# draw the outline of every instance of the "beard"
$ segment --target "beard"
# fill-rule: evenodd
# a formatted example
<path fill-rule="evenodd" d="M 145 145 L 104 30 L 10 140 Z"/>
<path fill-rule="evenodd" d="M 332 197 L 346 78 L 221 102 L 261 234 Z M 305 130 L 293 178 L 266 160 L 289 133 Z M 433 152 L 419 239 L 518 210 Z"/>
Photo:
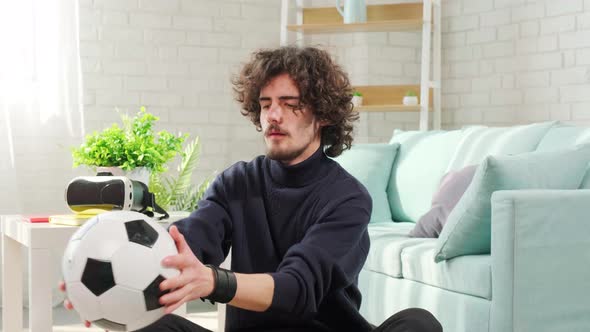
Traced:
<path fill-rule="evenodd" d="M 284 144 L 274 144 L 268 143 L 271 141 L 265 141 L 266 145 L 266 156 L 270 159 L 282 162 L 284 163 L 289 162 L 295 159 L 304 153 L 305 151 L 312 142 L 311 138 L 307 143 L 302 146 L 289 148 L 282 145 Z M 279 127 L 275 124 L 271 124 L 264 132 L 265 136 L 272 131 L 278 132 L 286 135 L 285 139 L 292 138 L 290 134 Z M 287 143 L 286 141 L 281 143 Z"/>
<path fill-rule="evenodd" d="M 267 146 L 267 150 L 266 155 L 270 159 L 282 162 L 288 162 L 295 159 L 299 156 L 306 150 L 307 146 L 304 146 L 300 148 L 296 149 L 285 150 L 277 148 L 274 149 Z"/>

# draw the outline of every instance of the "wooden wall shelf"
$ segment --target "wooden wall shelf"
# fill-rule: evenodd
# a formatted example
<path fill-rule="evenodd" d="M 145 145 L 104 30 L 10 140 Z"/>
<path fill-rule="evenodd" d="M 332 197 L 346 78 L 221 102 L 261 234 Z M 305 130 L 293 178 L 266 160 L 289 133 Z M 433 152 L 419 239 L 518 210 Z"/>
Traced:
<path fill-rule="evenodd" d="M 420 85 L 376 85 L 374 86 L 355 86 L 354 89 L 362 93 L 363 97 L 363 105 L 354 109 L 360 112 L 415 112 L 420 111 L 420 106 L 406 106 L 402 104 L 403 97 L 405 96 L 408 91 L 414 91 L 420 99 Z M 429 105 L 432 105 L 432 89 L 430 89 L 430 101 Z"/>
<path fill-rule="evenodd" d="M 291 31 L 300 32 L 308 34 L 335 33 L 369 32 L 403 31 L 417 30 L 421 28 L 422 24 L 422 20 L 398 20 L 394 21 L 380 21 L 361 23 L 357 23 L 345 24 L 341 23 L 325 24 L 290 25 L 286 28 Z"/>
<path fill-rule="evenodd" d="M 364 105 L 354 108 L 355 111 L 360 112 L 420 112 L 420 106 L 408 106 L 400 104 L 396 105 L 390 104 L 392 105 Z"/>
<path fill-rule="evenodd" d="M 371 5 L 367 6 L 367 22 L 363 23 L 358 23 L 344 24 L 341 16 L 335 7 L 321 8 L 303 8 L 303 24 L 299 25 L 287 25 L 287 29 L 293 31 L 307 33 L 336 33 L 359 32 L 394 31 L 417 30 L 421 29 L 423 24 L 422 15 L 423 7 L 421 3 L 411 3 L 407 4 L 397 4 Z"/>
<path fill-rule="evenodd" d="M 416 0 L 412 3 L 367 5 L 367 21 L 363 23 L 344 24 L 343 19 L 335 6 L 329 7 L 316 7 L 306 8 L 299 0 L 295 5 L 296 14 L 289 11 L 294 1 L 288 0 L 281 0 L 281 9 L 280 42 L 282 46 L 289 45 L 295 36 L 298 43 L 304 44 L 303 35 L 310 34 L 367 32 L 414 31 L 422 33 L 420 71 L 420 84 L 409 85 L 358 86 L 354 87 L 363 94 L 363 105 L 355 108 L 359 112 L 419 112 L 419 130 L 428 130 L 430 113 L 432 111 L 432 125 L 434 129 L 440 129 L 441 123 L 441 12 L 441 0 Z M 424 101 L 424 109 L 421 105 L 413 106 L 403 106 L 403 98 L 409 89 L 414 91 L 420 100 L 421 90 L 429 92 L 429 99 Z M 389 38 L 396 38 L 395 34 Z M 428 88 L 433 86 L 437 88 Z"/>

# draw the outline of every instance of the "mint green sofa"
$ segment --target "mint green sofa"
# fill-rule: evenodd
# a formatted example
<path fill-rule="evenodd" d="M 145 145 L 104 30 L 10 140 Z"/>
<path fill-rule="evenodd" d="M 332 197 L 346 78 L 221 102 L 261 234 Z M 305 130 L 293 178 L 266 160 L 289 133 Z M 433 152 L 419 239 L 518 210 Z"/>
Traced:
<path fill-rule="evenodd" d="M 429 210 L 431 197 L 437 189 L 441 177 L 448 171 L 481 162 L 487 155 L 514 154 L 533 151 L 546 151 L 571 147 L 577 144 L 590 141 L 590 129 L 554 123 L 539 123 L 530 125 L 505 128 L 490 128 L 479 126 L 450 131 L 410 132 L 395 131 L 390 143 L 399 143 L 400 147 L 394 160 L 386 192 L 393 220 L 372 220 L 369 226 L 371 247 L 367 261 L 359 277 L 359 287 L 363 295 L 361 313 L 372 323 L 377 325 L 396 312 L 409 307 L 419 307 L 429 310 L 438 318 L 447 332 L 495 332 L 590 331 L 590 189 L 590 171 L 586 176 L 579 190 L 530 190 L 496 191 L 492 197 L 491 253 L 484 255 L 461 256 L 438 263 L 433 262 L 438 239 L 411 238 L 407 235 L 421 215 Z"/>

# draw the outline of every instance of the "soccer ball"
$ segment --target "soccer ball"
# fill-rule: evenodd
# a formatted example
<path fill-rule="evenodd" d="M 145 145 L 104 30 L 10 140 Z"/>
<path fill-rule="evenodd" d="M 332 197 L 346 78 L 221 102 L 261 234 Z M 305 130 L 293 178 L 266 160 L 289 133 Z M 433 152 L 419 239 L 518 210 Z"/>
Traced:
<path fill-rule="evenodd" d="M 162 267 L 161 262 L 164 257 L 178 253 L 174 241 L 165 229 L 150 218 L 138 212 L 126 211 L 101 213 L 88 220 L 71 238 L 66 248 L 62 262 L 62 269 L 68 298 L 82 318 L 101 328 L 118 331 L 133 331 L 144 327 L 158 320 L 164 313 L 163 306 L 158 303 L 159 297 L 166 293 L 159 290 L 160 281 L 179 275 L 179 270 Z"/>

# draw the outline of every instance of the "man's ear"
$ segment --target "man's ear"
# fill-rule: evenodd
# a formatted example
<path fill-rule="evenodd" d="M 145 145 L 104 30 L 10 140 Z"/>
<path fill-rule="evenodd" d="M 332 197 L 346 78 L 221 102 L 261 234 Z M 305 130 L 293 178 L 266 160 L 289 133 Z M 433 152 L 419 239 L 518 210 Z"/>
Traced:
<path fill-rule="evenodd" d="M 325 127 L 331 125 L 331 123 L 327 120 L 320 120 L 319 123 L 320 127 Z"/>

